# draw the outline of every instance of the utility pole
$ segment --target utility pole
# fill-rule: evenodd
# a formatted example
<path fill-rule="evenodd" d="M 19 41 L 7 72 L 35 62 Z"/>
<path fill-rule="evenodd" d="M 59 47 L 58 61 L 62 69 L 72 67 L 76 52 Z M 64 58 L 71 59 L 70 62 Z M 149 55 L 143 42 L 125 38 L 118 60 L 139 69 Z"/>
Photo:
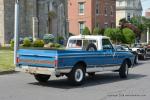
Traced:
<path fill-rule="evenodd" d="M 15 0 L 15 10 L 14 23 L 14 62 L 15 66 L 17 62 L 16 63 L 17 57 L 17 52 L 19 45 L 18 41 L 18 37 L 19 33 L 18 35 L 19 29 L 19 0 Z"/>

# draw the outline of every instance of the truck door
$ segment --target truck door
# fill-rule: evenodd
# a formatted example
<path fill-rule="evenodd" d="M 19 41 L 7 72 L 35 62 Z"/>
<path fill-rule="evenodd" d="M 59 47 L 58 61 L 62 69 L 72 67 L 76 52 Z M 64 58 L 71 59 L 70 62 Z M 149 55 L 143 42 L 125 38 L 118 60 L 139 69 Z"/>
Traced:
<path fill-rule="evenodd" d="M 115 66 L 116 62 L 115 61 L 116 55 L 115 54 L 115 50 L 112 45 L 109 39 L 102 39 L 102 43 L 103 55 L 104 56 L 103 59 L 103 63 L 105 67 L 110 67 Z"/>

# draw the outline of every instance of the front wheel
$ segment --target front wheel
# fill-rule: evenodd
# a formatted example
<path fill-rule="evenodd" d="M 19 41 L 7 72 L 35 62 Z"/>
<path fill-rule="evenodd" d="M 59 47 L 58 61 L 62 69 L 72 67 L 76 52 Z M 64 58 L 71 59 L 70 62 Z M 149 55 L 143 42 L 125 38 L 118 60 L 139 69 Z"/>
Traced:
<path fill-rule="evenodd" d="M 127 78 L 128 77 L 129 67 L 128 62 L 126 61 L 124 61 L 119 70 L 120 79 L 121 78 Z"/>
<path fill-rule="evenodd" d="M 45 75 L 39 74 L 35 74 L 34 76 L 37 81 L 41 83 L 44 83 L 48 81 L 50 77 L 50 75 Z"/>
<path fill-rule="evenodd" d="M 73 70 L 69 73 L 68 78 L 70 81 L 72 85 L 82 85 L 85 81 L 85 68 L 81 65 L 83 64 L 78 64 L 72 69 Z"/>
<path fill-rule="evenodd" d="M 134 64 L 138 64 L 139 59 L 138 61 L 138 55 L 136 55 L 134 60 Z"/>

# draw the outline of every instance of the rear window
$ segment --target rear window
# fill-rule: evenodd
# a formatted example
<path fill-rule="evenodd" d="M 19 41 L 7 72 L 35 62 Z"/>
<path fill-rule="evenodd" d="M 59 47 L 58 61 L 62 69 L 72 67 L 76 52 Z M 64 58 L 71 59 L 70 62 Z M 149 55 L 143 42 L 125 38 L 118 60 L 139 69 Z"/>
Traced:
<path fill-rule="evenodd" d="M 70 40 L 68 46 L 70 48 L 81 48 L 82 46 L 82 40 Z"/>
<path fill-rule="evenodd" d="M 78 40 L 69 40 L 69 42 L 68 47 L 71 48 L 81 48 L 85 49 L 88 45 L 92 43 L 95 44 L 96 47 L 98 47 L 98 44 L 96 40 L 84 40 L 86 39 L 82 40 L 80 39 Z"/>

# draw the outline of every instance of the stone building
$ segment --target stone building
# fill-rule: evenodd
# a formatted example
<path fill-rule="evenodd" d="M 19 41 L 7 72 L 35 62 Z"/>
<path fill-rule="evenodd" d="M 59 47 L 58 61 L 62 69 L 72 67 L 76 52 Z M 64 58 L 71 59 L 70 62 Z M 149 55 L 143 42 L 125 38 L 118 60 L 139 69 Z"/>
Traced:
<path fill-rule="evenodd" d="M 19 18 L 19 33 L 20 37 L 32 36 L 34 30 L 34 32 L 36 37 L 42 38 L 44 34 L 49 33 L 51 33 L 55 35 L 56 36 L 65 36 L 67 32 L 67 0 L 20 0 L 19 3 L 20 7 L 19 11 L 20 13 Z M 14 35 L 14 10 L 15 0 L 0 0 L 0 44 L 6 44 L 10 42 Z"/>
<path fill-rule="evenodd" d="M 116 0 L 116 26 L 119 26 L 119 23 L 120 19 L 125 18 L 128 20 L 131 20 L 129 19 L 135 16 L 142 16 L 142 7 L 141 0 Z"/>

